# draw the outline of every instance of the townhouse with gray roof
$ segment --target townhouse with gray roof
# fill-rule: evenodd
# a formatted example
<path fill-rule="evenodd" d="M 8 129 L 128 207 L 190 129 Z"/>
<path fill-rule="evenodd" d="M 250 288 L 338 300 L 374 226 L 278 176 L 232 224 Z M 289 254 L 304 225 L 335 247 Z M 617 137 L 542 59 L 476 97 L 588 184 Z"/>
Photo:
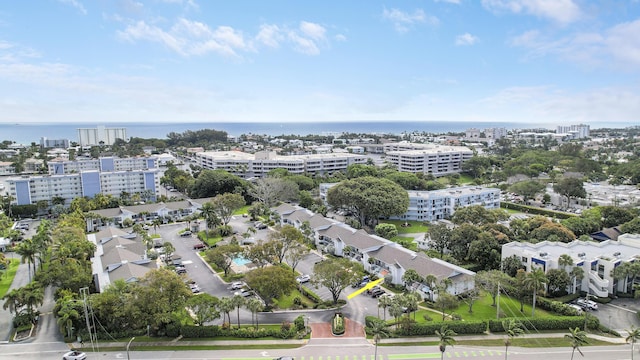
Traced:
<path fill-rule="evenodd" d="M 273 209 L 280 215 L 281 225 L 290 225 L 299 228 L 307 224 L 313 230 L 315 242 L 318 248 L 340 257 L 344 257 L 362 263 L 366 271 L 384 278 L 386 282 L 397 285 L 404 285 L 403 276 L 407 270 L 411 269 L 416 271 L 422 277 L 429 275 L 435 276 L 438 282 L 450 278 L 452 285 L 446 290 L 453 295 L 460 295 L 473 290 L 475 286 L 475 273 L 471 271 L 438 259 L 431 258 L 423 253 L 419 253 L 405 248 L 396 243 L 378 236 L 369 234 L 362 229 L 358 230 L 338 221 L 326 218 L 301 207 L 288 204 L 283 204 Z M 422 293 L 423 297 L 435 300 L 438 296 L 426 284 L 409 284 Z"/>
<path fill-rule="evenodd" d="M 91 259 L 92 265 L 92 272 L 96 288 L 99 292 L 103 292 L 106 288 L 117 280 L 123 280 L 128 283 L 136 282 L 148 272 L 153 269 L 157 268 L 157 263 L 148 257 L 146 251 L 146 247 L 136 234 L 130 234 L 122 230 L 112 227 L 108 227 L 96 233 L 87 235 L 87 239 L 96 245 L 96 251 L 94 255 Z"/>

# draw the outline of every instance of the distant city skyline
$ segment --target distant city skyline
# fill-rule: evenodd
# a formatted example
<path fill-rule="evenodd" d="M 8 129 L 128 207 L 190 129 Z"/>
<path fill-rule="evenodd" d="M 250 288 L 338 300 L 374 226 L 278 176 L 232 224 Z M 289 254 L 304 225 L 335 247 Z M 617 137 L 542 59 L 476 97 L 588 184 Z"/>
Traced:
<path fill-rule="evenodd" d="M 307 2 L 275 1 L 122 0 L 118 1 L 40 0 L 33 2 L 8 2 L 0 12 L 0 124 L 42 123 L 152 123 L 275 122 L 432 121 L 540 124 L 640 124 L 640 1 L 536 0 L 401 0 L 385 2 L 367 0 Z"/>

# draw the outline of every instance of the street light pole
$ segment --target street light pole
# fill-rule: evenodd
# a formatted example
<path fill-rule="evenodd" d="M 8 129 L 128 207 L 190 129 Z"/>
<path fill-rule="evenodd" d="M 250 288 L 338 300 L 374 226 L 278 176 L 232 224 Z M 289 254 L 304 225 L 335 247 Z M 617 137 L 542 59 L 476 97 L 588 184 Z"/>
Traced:
<path fill-rule="evenodd" d="M 130 360 L 129 353 L 129 348 L 131 343 L 135 338 L 136 337 L 132 337 L 129 341 L 126 347 L 127 356 L 127 360 Z"/>

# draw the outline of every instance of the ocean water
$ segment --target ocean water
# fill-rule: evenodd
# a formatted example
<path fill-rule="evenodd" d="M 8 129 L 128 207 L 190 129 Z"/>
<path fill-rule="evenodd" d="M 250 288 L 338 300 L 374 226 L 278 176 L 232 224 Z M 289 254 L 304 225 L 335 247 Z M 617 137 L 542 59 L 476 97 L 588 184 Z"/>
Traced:
<path fill-rule="evenodd" d="M 503 127 L 509 129 L 518 129 L 545 128 L 555 130 L 555 126 L 550 124 L 534 124 L 491 122 L 455 122 L 433 121 L 377 121 L 373 122 L 359 121 L 355 122 L 285 122 L 281 123 L 269 122 L 237 123 L 226 122 L 210 123 L 142 123 L 63 123 L 59 124 L 37 123 L 7 124 L 0 123 L 0 141 L 9 140 L 22 144 L 39 143 L 41 136 L 50 139 L 67 139 L 71 141 L 78 141 L 77 128 L 96 128 L 99 124 L 108 127 L 126 127 L 128 137 L 153 138 L 165 139 L 170 132 L 181 133 L 188 130 L 212 129 L 225 131 L 230 135 L 237 136 L 243 134 L 263 134 L 275 136 L 282 135 L 337 134 L 346 132 L 353 133 L 384 134 L 399 134 L 413 131 L 434 133 L 463 132 L 469 128 L 477 128 L 482 129 L 494 127 Z"/>

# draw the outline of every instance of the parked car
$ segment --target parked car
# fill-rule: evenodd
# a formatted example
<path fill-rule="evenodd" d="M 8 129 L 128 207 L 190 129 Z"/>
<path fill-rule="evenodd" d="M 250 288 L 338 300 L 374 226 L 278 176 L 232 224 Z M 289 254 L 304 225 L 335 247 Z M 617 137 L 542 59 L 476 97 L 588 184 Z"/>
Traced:
<path fill-rule="evenodd" d="M 248 289 L 242 289 L 240 290 L 235 292 L 234 295 L 234 296 L 239 295 L 243 297 L 247 297 L 253 294 L 253 291 L 252 291 Z"/>
<path fill-rule="evenodd" d="M 196 243 L 195 245 L 194 243 L 193 249 L 196 250 L 202 250 L 207 248 L 207 246 L 203 243 Z"/>
<path fill-rule="evenodd" d="M 187 272 L 186 268 L 182 267 L 180 268 L 176 268 L 175 270 L 177 274 L 186 274 Z"/>
<path fill-rule="evenodd" d="M 581 298 L 576 300 L 576 304 L 583 308 L 584 309 L 594 310 L 598 310 L 598 304 L 595 302 L 594 301 Z"/>
<path fill-rule="evenodd" d="M 582 307 L 576 304 L 566 304 L 570 307 L 575 309 L 579 315 L 583 314 L 584 311 Z"/>
<path fill-rule="evenodd" d="M 267 225 L 259 221 L 258 221 L 254 223 L 254 226 L 255 228 L 260 230 L 268 228 L 267 227 Z"/>
<path fill-rule="evenodd" d="M 297 277 L 296 280 L 299 283 L 305 283 L 310 281 L 310 275 L 306 274 L 304 274 Z"/>
<path fill-rule="evenodd" d="M 201 291 L 198 285 L 196 284 L 191 284 L 190 286 L 192 293 L 199 293 Z"/>
<path fill-rule="evenodd" d="M 382 289 L 380 289 L 371 293 L 371 296 L 374 298 L 380 297 L 381 296 L 387 293 Z"/>
<path fill-rule="evenodd" d="M 78 351 L 69 351 L 63 355 L 63 360 L 84 360 L 88 357 L 87 356 L 84 352 Z"/>
<path fill-rule="evenodd" d="M 229 287 L 230 290 L 237 290 L 242 289 L 245 285 L 245 283 L 241 281 L 235 281 L 237 282 L 233 282 Z"/>
<path fill-rule="evenodd" d="M 192 232 L 188 230 L 186 231 L 185 231 L 181 233 L 180 234 L 181 237 L 188 237 L 192 236 Z"/>
<path fill-rule="evenodd" d="M 290 356 L 284 356 L 276 358 L 273 360 L 295 360 L 295 358 Z"/>

